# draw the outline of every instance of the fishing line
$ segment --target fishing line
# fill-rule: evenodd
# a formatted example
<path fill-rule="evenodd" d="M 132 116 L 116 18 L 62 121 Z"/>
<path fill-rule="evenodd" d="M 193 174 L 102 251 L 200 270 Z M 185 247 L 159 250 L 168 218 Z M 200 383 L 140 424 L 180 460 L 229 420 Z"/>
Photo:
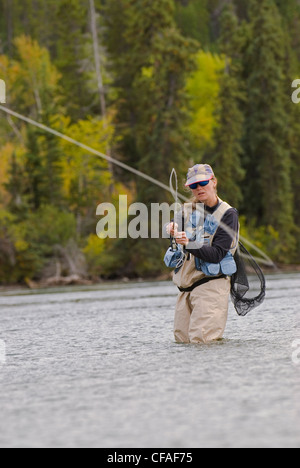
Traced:
<path fill-rule="evenodd" d="M 178 199 L 179 199 L 187 203 L 191 203 L 190 199 L 178 193 L 178 181 L 175 169 L 173 169 L 171 173 L 169 186 L 168 186 L 146 174 L 120 161 L 109 156 L 62 133 L 34 120 L 11 110 L 1 105 L 0 104 L 0 109 L 7 114 L 25 122 L 68 142 L 77 146 L 88 152 L 122 168 L 123 169 L 132 173 L 146 180 L 171 193 L 176 201 L 176 205 L 178 205 Z M 254 257 L 264 265 L 277 269 L 277 268 L 273 261 L 262 251 L 244 237 L 240 236 L 241 240 L 246 243 L 261 256 L 260 258 Z M 235 233 L 226 225 L 221 222 L 220 226 L 230 234 L 235 237 Z M 173 177 L 175 178 L 176 184 L 176 188 L 173 187 Z"/>
<path fill-rule="evenodd" d="M 172 193 L 169 187 L 161 182 L 142 172 L 133 168 L 122 162 L 118 160 L 104 154 L 95 149 L 76 140 L 62 133 L 47 126 L 22 115 L 11 110 L 1 105 L 0 106 L 0 110 L 1 110 L 10 115 L 19 119 L 53 135 L 79 147 L 95 155 L 128 171 Z M 178 196 L 184 201 L 188 200 L 184 197 L 180 195 Z"/>
<path fill-rule="evenodd" d="M 241 241 L 245 243 L 255 251 L 260 254 L 260 257 L 252 256 L 254 260 L 266 266 L 274 268 L 278 270 L 277 266 L 274 263 L 266 254 L 253 244 L 247 239 L 240 235 L 239 237 Z M 170 179 L 170 191 L 172 194 L 177 207 L 178 205 L 178 180 L 177 173 L 174 167 L 171 172 Z M 228 233 L 233 240 L 236 236 L 236 232 L 231 228 L 225 224 L 220 221 L 219 226 Z M 184 198 L 187 203 L 191 204 L 191 200 L 184 197 L 180 198 Z M 247 258 L 247 256 L 242 252 L 240 252 L 241 257 Z M 206 215 L 210 213 L 204 208 L 204 212 Z M 173 184 L 173 178 L 175 181 L 175 190 Z M 181 204 L 179 208 L 182 208 Z"/>

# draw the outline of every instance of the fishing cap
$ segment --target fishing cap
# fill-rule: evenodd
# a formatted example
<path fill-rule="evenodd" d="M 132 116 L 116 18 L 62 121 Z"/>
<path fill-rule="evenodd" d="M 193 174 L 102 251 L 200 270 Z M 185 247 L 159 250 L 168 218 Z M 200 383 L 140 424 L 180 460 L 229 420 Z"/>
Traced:
<path fill-rule="evenodd" d="M 195 183 L 211 180 L 214 176 L 214 173 L 210 165 L 206 164 L 198 164 L 188 170 L 187 177 L 187 181 L 185 185 L 187 187 Z"/>

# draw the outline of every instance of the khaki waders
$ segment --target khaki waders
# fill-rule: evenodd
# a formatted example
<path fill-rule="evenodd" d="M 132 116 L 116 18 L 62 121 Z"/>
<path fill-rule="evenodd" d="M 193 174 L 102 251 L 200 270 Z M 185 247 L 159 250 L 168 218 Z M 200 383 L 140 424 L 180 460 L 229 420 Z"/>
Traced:
<path fill-rule="evenodd" d="M 192 292 L 181 292 L 178 297 L 176 306 L 174 326 L 174 333 L 176 341 L 180 343 L 208 343 L 222 338 L 226 326 L 228 314 L 230 287 L 230 279 L 220 278 L 222 279 L 215 279 L 197 287 Z"/>
<path fill-rule="evenodd" d="M 186 290 L 179 293 L 176 306 L 174 326 L 174 333 L 176 341 L 182 343 L 208 343 L 222 338 L 227 323 L 231 282 L 230 277 L 223 275 L 220 277 L 208 277 L 203 272 L 196 269 L 195 264 L 195 258 L 192 254 L 188 254 L 181 268 L 173 273 L 173 283 L 181 290 Z M 214 218 L 219 222 L 227 210 L 231 208 L 228 204 L 219 199 L 220 205 L 213 214 Z M 238 233 L 237 238 L 233 240 L 231 252 L 233 256 L 238 243 Z M 210 235 L 210 246 L 213 243 L 214 235 Z"/>

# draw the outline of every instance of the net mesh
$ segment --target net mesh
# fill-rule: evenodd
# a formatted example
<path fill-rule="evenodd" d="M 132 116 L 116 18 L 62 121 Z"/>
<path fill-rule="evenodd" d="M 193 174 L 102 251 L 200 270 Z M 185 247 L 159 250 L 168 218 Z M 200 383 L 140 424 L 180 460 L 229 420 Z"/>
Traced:
<path fill-rule="evenodd" d="M 239 247 L 235 255 L 235 259 L 237 266 L 237 272 L 231 277 L 231 296 L 233 303 L 238 315 L 243 316 L 247 315 L 252 310 L 262 304 L 265 298 L 266 290 L 266 283 L 264 275 L 261 269 L 254 259 L 241 242 L 240 241 Z"/>

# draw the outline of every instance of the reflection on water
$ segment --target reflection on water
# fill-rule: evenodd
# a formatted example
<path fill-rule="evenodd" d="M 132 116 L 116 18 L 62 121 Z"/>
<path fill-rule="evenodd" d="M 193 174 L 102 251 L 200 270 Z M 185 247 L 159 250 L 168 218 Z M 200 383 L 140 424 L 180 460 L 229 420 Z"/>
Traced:
<path fill-rule="evenodd" d="M 295 350 L 293 343 L 300 338 L 299 320 L 300 274 L 269 276 L 267 299 L 263 306 L 245 317 L 238 317 L 232 306 L 224 340 L 210 345 L 179 345 L 174 343 L 172 331 L 177 289 L 170 283 L 145 283 L 88 287 L 31 292 L 26 291 L 2 293 L 0 299 L 1 339 L 5 345 L 5 359 L 0 360 L 1 402 L 0 447 L 276 447 L 300 447 L 299 425 L 300 421 L 299 385 L 300 366 L 292 357 Z"/>

